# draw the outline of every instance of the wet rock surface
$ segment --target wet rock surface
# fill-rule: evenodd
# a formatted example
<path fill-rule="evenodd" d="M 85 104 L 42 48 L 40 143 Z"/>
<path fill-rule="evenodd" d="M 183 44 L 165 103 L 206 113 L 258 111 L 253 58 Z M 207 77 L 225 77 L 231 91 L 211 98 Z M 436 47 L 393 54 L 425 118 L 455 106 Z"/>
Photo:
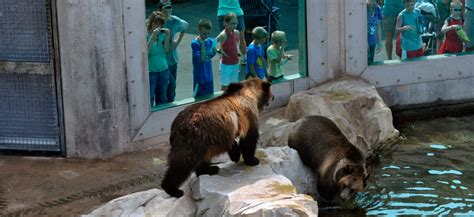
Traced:
<path fill-rule="evenodd" d="M 315 87 L 306 91 L 302 91 L 292 95 L 288 104 L 286 107 L 284 116 L 279 118 L 276 117 L 270 118 L 264 123 L 265 132 L 262 133 L 262 146 L 266 147 L 271 146 L 285 146 L 290 132 L 301 118 L 312 115 L 318 115 L 326 117 L 332 120 L 341 130 L 351 143 L 355 145 L 365 152 L 369 157 L 388 149 L 399 139 L 399 132 L 393 125 L 391 110 L 385 104 L 375 88 L 375 87 L 361 80 L 352 78 L 342 78 L 344 79 L 329 82 Z"/>
<path fill-rule="evenodd" d="M 254 216 L 317 216 L 318 212 L 317 202 L 312 197 L 301 193 L 314 193 L 314 177 L 310 170 L 304 167 L 295 150 L 288 147 L 276 147 L 256 150 L 261 164 L 254 167 L 245 166 L 242 162 L 236 163 L 229 161 L 217 165 L 221 168 L 219 174 L 211 176 L 205 175 L 198 177 L 194 175 L 181 187 L 185 192 L 184 196 L 178 199 L 170 197 L 161 190 L 157 189 L 141 192 L 115 199 L 107 203 L 87 216 L 128 216 L 136 214 L 142 216 L 166 216 L 171 215 L 178 216 L 241 216 L 245 215 Z"/>

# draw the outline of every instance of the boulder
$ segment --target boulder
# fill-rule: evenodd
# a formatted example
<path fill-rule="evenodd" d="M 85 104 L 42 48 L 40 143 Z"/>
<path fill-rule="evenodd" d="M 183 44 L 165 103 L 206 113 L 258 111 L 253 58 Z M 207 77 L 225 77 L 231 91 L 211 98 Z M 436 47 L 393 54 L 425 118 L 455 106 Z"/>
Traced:
<path fill-rule="evenodd" d="M 287 139 L 289 135 L 292 131 L 294 127 L 295 122 L 290 122 L 286 119 L 281 119 L 272 117 L 265 122 L 262 126 L 263 129 L 260 134 L 260 139 L 261 143 L 259 145 L 262 147 L 280 147 L 287 146 Z"/>
<path fill-rule="evenodd" d="M 291 96 L 285 112 L 285 117 L 288 121 L 293 122 L 310 115 L 317 115 L 324 116 L 335 122 L 351 143 L 356 145 L 368 154 L 368 156 L 386 149 L 388 145 L 393 144 L 399 137 L 399 132 L 393 126 L 391 111 L 383 101 L 374 86 L 370 85 L 363 80 L 347 77 L 320 85 L 308 90 L 299 92 Z M 285 141 L 288 139 L 283 137 L 280 139 Z M 267 136 L 266 138 L 272 138 Z"/>
<path fill-rule="evenodd" d="M 250 177 L 239 174 L 223 179 L 212 180 L 200 179 L 196 186 L 202 190 L 195 199 L 201 200 L 198 204 L 197 216 L 283 216 L 281 215 L 294 216 L 304 213 L 308 216 L 317 215 L 318 209 L 317 204 L 310 196 L 302 194 L 297 194 L 295 188 L 287 178 L 281 175 L 269 174 L 259 175 L 263 167 L 255 168 L 255 173 Z M 247 180 L 238 179 L 234 181 L 237 175 L 242 178 L 248 178 L 254 182 L 247 183 Z M 220 188 L 209 183 L 221 183 Z M 204 182 L 205 184 L 198 184 Z"/>
<path fill-rule="evenodd" d="M 287 147 L 278 147 L 280 148 L 270 147 L 265 149 L 266 158 L 271 168 L 274 173 L 282 175 L 289 179 L 295 187 L 298 193 L 313 195 L 317 196 L 317 192 L 316 183 L 317 179 L 311 170 L 311 169 L 305 166 L 304 165 L 299 156 L 297 151 L 293 149 L 286 146 Z"/>
<path fill-rule="evenodd" d="M 193 194 L 193 199 L 199 202 L 197 204 L 198 209 L 197 216 L 277 216 L 286 215 L 291 216 L 298 215 L 317 216 L 318 211 L 317 202 L 312 197 L 299 193 L 305 191 L 304 193 L 315 193 L 315 183 L 314 178 L 310 170 L 304 167 L 296 151 L 288 147 L 276 148 L 261 149 L 257 150 L 257 155 L 261 161 L 260 165 L 253 167 L 246 166 L 242 162 L 236 163 L 230 162 L 219 164 L 220 170 L 219 175 L 210 176 L 206 175 L 202 176 L 191 181 L 191 187 Z M 296 181 L 298 187 L 296 187 L 292 180 Z"/>
<path fill-rule="evenodd" d="M 139 216 L 162 217 L 176 216 L 191 217 L 196 216 L 196 205 L 192 199 L 191 199 L 189 190 L 185 190 L 186 195 L 178 199 L 170 197 L 162 189 L 151 189 L 146 191 L 138 192 L 115 199 L 107 203 L 89 214 L 82 216 L 86 217 L 105 216 L 118 217 Z"/>
<path fill-rule="evenodd" d="M 194 175 L 181 187 L 186 194 L 178 199 L 170 197 L 162 190 L 156 189 L 136 193 L 115 199 L 85 216 L 318 216 L 318 203 L 305 193 L 312 194 L 316 193 L 315 180 L 310 170 L 303 165 L 296 151 L 288 147 L 274 147 L 265 149 L 258 149 L 256 153 L 261 162 L 258 166 L 251 167 L 244 165 L 242 161 L 238 163 L 230 162 L 226 157 L 221 157 L 218 161 L 227 161 L 217 165 L 221 168 L 219 174 L 211 176 L 205 175 L 198 177 Z"/>

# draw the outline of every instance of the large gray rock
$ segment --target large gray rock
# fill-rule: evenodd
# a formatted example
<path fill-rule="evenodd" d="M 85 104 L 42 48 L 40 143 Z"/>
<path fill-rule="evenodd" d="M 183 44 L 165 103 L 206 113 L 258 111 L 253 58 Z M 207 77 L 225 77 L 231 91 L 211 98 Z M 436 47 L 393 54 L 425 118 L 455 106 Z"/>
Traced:
<path fill-rule="evenodd" d="M 375 152 L 386 149 L 386 146 L 394 143 L 399 138 L 399 132 L 393 126 L 391 110 L 385 104 L 375 88 L 375 87 L 361 80 L 352 78 L 344 78 L 339 80 L 329 82 L 318 86 L 306 91 L 299 92 L 291 96 L 290 100 L 286 108 L 285 118 L 292 122 L 294 122 L 306 116 L 315 115 L 325 116 L 335 122 L 351 143 L 355 144 L 369 155 Z M 288 137 L 280 139 L 286 141 Z"/>
<path fill-rule="evenodd" d="M 314 177 L 310 170 L 304 167 L 296 151 L 288 147 L 277 147 L 265 149 L 258 149 L 256 154 L 259 158 L 261 163 L 257 166 L 253 167 L 246 166 L 240 162 L 238 164 L 231 162 L 224 163 L 218 165 L 221 169 L 218 175 L 211 176 L 205 175 L 191 181 L 191 186 L 194 200 L 199 201 L 197 204 L 198 208 L 197 215 L 210 216 L 280 216 L 284 215 L 295 216 L 302 215 L 313 216 L 317 216 L 317 203 L 309 196 L 297 193 L 316 193 Z"/>
<path fill-rule="evenodd" d="M 295 187 L 298 193 L 314 195 L 317 195 L 316 181 L 317 179 L 311 169 L 305 166 L 301 160 L 297 151 L 291 148 L 287 147 L 275 148 L 276 147 L 263 149 L 266 154 L 265 158 L 269 160 L 267 160 L 274 173 L 283 175 L 290 180 Z"/>
<path fill-rule="evenodd" d="M 280 147 L 287 146 L 287 142 L 289 134 L 291 133 L 294 127 L 295 122 L 290 122 L 282 117 L 280 118 L 275 118 L 273 117 L 267 120 L 262 125 L 263 129 L 260 134 L 260 142 L 261 140 L 260 147 Z"/>
<path fill-rule="evenodd" d="M 230 162 L 224 156 L 218 159 L 226 162 L 219 164 L 220 170 L 219 174 L 211 176 L 205 175 L 198 177 L 194 175 L 181 187 L 186 194 L 179 199 L 171 198 L 162 190 L 154 189 L 129 195 L 113 200 L 94 211 L 86 216 L 224 216 L 317 216 L 318 212 L 317 202 L 311 197 L 305 194 L 316 194 L 314 176 L 308 168 L 304 167 L 296 151 L 288 147 L 274 147 L 265 149 L 258 149 L 256 153 L 261 162 L 258 166 L 252 167 L 244 165 L 242 161 L 238 163 Z"/>
<path fill-rule="evenodd" d="M 295 188 L 287 178 L 281 175 L 271 174 L 257 174 L 260 172 L 266 173 L 264 167 L 256 167 L 252 173 L 242 174 L 236 174 L 228 178 L 220 177 L 206 177 L 212 179 L 208 180 L 204 177 L 199 180 L 196 185 L 200 190 L 195 199 L 201 200 L 198 204 L 198 216 L 280 216 L 284 215 L 289 216 L 294 216 L 303 213 L 309 216 L 316 216 L 318 211 L 317 203 L 309 196 L 301 194 L 297 194 Z M 247 183 L 247 178 L 251 180 L 252 182 Z M 214 186 L 212 183 L 219 184 Z"/>
<path fill-rule="evenodd" d="M 185 190 L 186 195 L 178 199 L 169 197 L 162 189 L 151 189 L 143 192 L 138 192 L 115 199 L 111 201 L 87 215 L 83 217 L 91 217 L 99 216 L 104 217 L 108 216 L 113 217 L 145 216 L 154 217 L 172 217 L 176 216 L 191 217 L 196 215 L 196 206 L 193 200 L 191 199 L 189 190 Z"/>

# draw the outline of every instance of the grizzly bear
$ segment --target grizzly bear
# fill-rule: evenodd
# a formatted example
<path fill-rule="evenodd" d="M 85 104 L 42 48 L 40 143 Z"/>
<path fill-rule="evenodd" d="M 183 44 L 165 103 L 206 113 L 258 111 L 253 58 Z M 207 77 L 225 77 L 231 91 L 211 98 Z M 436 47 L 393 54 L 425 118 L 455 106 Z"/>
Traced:
<path fill-rule="evenodd" d="M 179 198 L 183 195 L 183 191 L 179 190 L 180 186 L 194 170 L 198 176 L 204 174 L 214 175 L 218 173 L 219 167 L 210 165 L 212 158 L 223 153 L 227 152 L 232 161 L 239 162 L 241 153 L 246 165 L 252 166 L 259 165 L 259 160 L 254 156 L 259 137 L 258 114 L 274 99 L 270 89 L 271 83 L 258 79 L 250 79 L 245 81 L 230 84 L 221 96 L 211 100 L 191 105 L 179 113 L 172 123 L 170 137 L 170 152 L 168 156 L 168 168 L 162 182 L 161 187 L 171 196 Z"/>
<path fill-rule="evenodd" d="M 328 201 L 332 201 L 338 195 L 342 200 L 347 201 L 355 196 L 356 193 L 364 190 L 369 176 L 366 167 L 366 161 L 364 153 L 359 149 L 348 141 L 348 140 L 336 125 L 328 118 L 320 116 L 307 116 L 296 124 L 288 139 L 288 145 L 297 151 L 303 163 L 310 168 L 318 176 L 317 187 L 318 191 L 321 196 Z"/>

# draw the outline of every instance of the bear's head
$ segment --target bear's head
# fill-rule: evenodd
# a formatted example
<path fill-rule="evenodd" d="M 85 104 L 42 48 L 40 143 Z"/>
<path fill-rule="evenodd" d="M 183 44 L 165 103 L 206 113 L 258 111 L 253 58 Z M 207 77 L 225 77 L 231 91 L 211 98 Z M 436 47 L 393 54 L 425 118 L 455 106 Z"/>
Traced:
<path fill-rule="evenodd" d="M 232 83 L 228 86 L 224 92 L 224 95 L 239 95 L 256 101 L 258 106 L 259 111 L 262 111 L 264 106 L 268 106 L 274 98 L 271 91 L 271 83 L 257 78 L 251 78 L 238 83 Z"/>
<path fill-rule="evenodd" d="M 338 181 L 338 185 L 340 190 L 340 197 L 345 201 L 347 201 L 354 198 L 355 194 L 362 191 L 366 188 L 367 182 L 369 175 L 365 166 L 362 162 L 361 164 L 349 164 L 345 166 L 338 171 L 336 175 Z"/>

